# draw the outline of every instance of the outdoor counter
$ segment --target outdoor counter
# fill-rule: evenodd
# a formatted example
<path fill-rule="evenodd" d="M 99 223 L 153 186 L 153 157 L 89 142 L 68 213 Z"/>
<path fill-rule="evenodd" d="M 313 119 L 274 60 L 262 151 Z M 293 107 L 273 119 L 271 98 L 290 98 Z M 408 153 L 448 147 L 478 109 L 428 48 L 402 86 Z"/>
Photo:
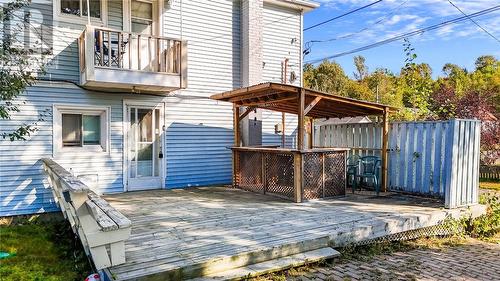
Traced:
<path fill-rule="evenodd" d="M 233 183 L 234 187 L 255 192 L 272 195 L 297 202 L 313 199 L 326 198 L 345 195 L 346 183 L 346 152 L 350 149 L 342 148 L 323 148 L 299 150 L 295 149 L 264 147 L 232 147 L 233 157 L 233 168 L 234 172 Z"/>

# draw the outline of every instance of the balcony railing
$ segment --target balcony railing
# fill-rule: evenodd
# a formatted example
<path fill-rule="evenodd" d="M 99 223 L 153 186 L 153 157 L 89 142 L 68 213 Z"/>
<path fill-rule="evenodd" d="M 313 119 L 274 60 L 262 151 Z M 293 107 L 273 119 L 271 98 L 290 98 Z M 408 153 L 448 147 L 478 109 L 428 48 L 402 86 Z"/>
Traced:
<path fill-rule="evenodd" d="M 137 72 L 140 77 L 146 74 L 163 74 L 167 75 L 167 81 L 164 80 L 165 77 L 156 77 L 155 79 L 150 79 L 152 84 L 148 84 L 148 80 L 141 79 L 143 84 L 142 88 L 146 88 L 156 90 L 165 90 L 179 88 L 184 88 L 186 84 L 187 69 L 186 65 L 187 59 L 187 42 L 176 39 L 164 37 L 132 33 L 99 27 L 87 26 L 84 32 L 80 35 L 79 44 L 80 71 L 82 74 L 82 84 L 88 84 L 91 86 L 96 86 L 94 82 L 95 78 L 95 71 L 112 70 L 122 70 L 132 72 Z M 129 72 L 123 82 L 124 88 L 128 84 L 132 84 L 133 81 L 127 80 L 131 77 Z M 168 84 L 168 77 L 173 78 L 181 78 L 173 81 L 175 85 Z M 117 85 L 116 76 L 113 76 L 110 82 L 116 87 Z M 105 86 L 106 81 L 97 81 L 101 86 Z M 135 83 L 133 88 L 141 87 Z M 163 83 L 159 81 L 156 78 L 163 80 Z"/>

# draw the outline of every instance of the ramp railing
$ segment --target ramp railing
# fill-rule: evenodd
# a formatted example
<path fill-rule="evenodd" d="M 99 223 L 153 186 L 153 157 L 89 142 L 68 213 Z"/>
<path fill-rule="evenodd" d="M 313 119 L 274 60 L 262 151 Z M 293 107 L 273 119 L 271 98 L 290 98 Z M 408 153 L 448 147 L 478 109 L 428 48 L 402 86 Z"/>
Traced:
<path fill-rule="evenodd" d="M 92 191 L 81 181 L 50 158 L 43 158 L 44 169 L 48 177 L 49 181 L 54 197 L 64 216 L 70 223 L 73 231 L 80 239 L 87 255 L 90 256 L 97 270 L 103 269 L 120 264 L 125 263 L 125 246 L 124 242 L 130 237 L 131 229 L 131 221 L 111 206 L 103 199 L 98 195 Z"/>

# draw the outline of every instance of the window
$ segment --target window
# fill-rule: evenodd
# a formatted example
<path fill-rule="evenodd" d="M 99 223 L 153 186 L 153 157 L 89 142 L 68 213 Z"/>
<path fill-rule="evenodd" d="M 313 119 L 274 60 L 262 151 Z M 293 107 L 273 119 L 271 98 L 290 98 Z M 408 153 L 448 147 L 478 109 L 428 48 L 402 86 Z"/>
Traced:
<path fill-rule="evenodd" d="M 100 116 L 89 116 L 83 115 L 82 118 L 83 127 L 82 125 L 83 137 L 83 144 L 86 145 L 100 145 L 100 122 L 101 124 Z"/>
<path fill-rule="evenodd" d="M 89 1 L 90 13 L 90 17 L 101 19 L 101 8 L 102 10 L 101 0 L 60 0 L 60 5 L 61 9 L 60 10 L 62 14 L 66 14 L 80 16 L 88 16 L 87 5 L 87 1 Z"/>
<path fill-rule="evenodd" d="M 81 119 L 82 115 L 74 114 L 62 114 L 62 140 L 63 146 L 82 146 L 81 135 L 82 137 L 81 130 Z"/>
<path fill-rule="evenodd" d="M 79 146 L 90 145 L 100 145 L 101 143 L 100 135 L 101 127 L 100 129 L 101 117 L 100 116 L 77 114 L 62 114 L 62 143 L 63 147 Z"/>
<path fill-rule="evenodd" d="M 108 151 L 108 139 L 109 115 L 110 109 L 106 107 L 99 108 L 85 107 L 60 106 L 54 106 L 54 152 L 75 151 L 91 151 L 95 152 L 104 151 Z"/>
<path fill-rule="evenodd" d="M 153 32 L 153 3 L 149 1 L 139 0 L 131 0 L 131 24 L 132 32 L 136 33 L 147 34 L 151 35 Z"/>

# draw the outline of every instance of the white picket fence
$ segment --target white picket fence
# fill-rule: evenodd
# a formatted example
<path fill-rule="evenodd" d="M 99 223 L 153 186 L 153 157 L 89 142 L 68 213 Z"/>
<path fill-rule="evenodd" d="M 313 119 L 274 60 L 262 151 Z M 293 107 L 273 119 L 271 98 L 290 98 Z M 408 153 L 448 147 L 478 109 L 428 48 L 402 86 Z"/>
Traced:
<path fill-rule="evenodd" d="M 400 191 L 417 194 L 437 196 L 444 198 L 446 207 L 451 208 L 476 204 L 478 200 L 479 188 L 479 166 L 480 122 L 476 120 L 464 120 L 454 119 L 446 121 L 416 122 L 394 122 L 390 124 L 389 137 L 388 165 L 389 189 L 395 191 Z M 315 131 L 315 146 L 324 147 L 346 147 L 351 148 L 350 154 L 356 154 L 361 156 L 370 155 L 381 156 L 382 135 L 381 124 L 368 123 L 366 124 L 348 124 L 326 125 L 317 127 Z"/>

